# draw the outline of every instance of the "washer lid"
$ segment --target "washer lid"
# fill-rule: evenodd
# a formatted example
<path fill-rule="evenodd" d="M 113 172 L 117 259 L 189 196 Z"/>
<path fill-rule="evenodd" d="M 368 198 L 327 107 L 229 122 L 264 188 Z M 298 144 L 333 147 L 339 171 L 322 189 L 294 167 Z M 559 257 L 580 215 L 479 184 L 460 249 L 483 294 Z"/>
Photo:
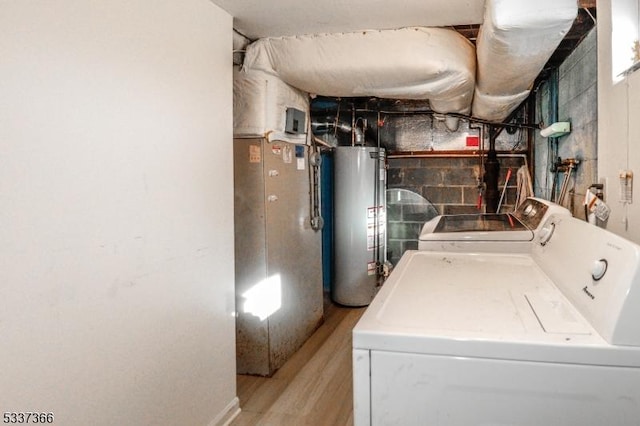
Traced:
<path fill-rule="evenodd" d="M 533 232 L 514 216 L 510 214 L 466 214 L 462 215 L 441 215 L 424 224 L 418 240 L 425 241 L 531 241 L 534 236 Z"/>
<path fill-rule="evenodd" d="M 354 348 L 404 352 L 532 361 L 640 365 L 640 350 L 636 348 L 620 348 L 609 345 L 571 304 L 537 265 L 531 256 L 526 254 L 428 252 L 408 250 L 354 329 L 353 338 Z"/>

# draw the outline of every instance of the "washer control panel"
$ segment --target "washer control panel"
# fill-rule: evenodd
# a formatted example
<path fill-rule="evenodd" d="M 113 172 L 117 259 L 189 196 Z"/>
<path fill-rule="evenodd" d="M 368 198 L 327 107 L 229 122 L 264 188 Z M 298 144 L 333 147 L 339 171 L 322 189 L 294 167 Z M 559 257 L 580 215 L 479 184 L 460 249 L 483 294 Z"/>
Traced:
<path fill-rule="evenodd" d="M 528 198 L 523 202 L 513 214 L 519 220 L 530 229 L 533 230 L 537 229 L 544 217 L 548 209 L 548 205 L 536 199 Z"/>
<path fill-rule="evenodd" d="M 538 230 L 538 229 L 546 218 L 553 214 L 560 216 L 572 216 L 569 210 L 561 206 L 546 200 L 530 197 L 525 200 L 512 214 L 528 228 L 534 232 Z"/>

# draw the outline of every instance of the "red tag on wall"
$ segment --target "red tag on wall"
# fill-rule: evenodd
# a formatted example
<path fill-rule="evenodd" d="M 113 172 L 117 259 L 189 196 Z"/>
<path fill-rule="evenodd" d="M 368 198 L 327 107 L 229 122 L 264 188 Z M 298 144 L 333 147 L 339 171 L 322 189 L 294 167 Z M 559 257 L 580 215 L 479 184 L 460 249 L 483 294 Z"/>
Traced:
<path fill-rule="evenodd" d="M 479 145 L 479 137 L 477 136 L 467 136 L 466 139 L 466 146 L 469 147 L 478 147 Z"/>

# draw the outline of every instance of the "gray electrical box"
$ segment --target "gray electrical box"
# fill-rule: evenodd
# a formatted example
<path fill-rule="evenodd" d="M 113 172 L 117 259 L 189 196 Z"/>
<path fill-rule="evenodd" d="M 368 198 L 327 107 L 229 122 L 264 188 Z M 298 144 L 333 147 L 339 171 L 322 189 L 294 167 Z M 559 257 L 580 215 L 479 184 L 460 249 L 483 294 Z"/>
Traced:
<path fill-rule="evenodd" d="M 306 115 L 303 111 L 293 108 L 286 108 L 286 117 L 285 132 L 292 134 L 302 134 L 306 133 Z"/>

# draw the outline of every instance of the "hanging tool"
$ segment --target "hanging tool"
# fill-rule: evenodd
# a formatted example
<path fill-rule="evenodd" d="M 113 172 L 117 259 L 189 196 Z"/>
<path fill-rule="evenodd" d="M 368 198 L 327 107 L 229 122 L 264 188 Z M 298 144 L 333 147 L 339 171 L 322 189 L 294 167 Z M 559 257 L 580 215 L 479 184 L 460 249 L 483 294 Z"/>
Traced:
<path fill-rule="evenodd" d="M 511 178 L 512 170 L 510 167 L 507 172 L 505 182 L 501 196 L 499 200 L 498 206 L 496 212 L 497 213 L 499 213 L 506 191 L 510 178 Z"/>
<path fill-rule="evenodd" d="M 560 205 L 564 206 L 564 201 L 569 185 L 570 178 L 572 173 L 580 162 L 579 160 L 573 158 L 565 159 L 560 165 L 558 171 L 564 171 L 564 176 L 559 197 L 557 203 Z"/>

